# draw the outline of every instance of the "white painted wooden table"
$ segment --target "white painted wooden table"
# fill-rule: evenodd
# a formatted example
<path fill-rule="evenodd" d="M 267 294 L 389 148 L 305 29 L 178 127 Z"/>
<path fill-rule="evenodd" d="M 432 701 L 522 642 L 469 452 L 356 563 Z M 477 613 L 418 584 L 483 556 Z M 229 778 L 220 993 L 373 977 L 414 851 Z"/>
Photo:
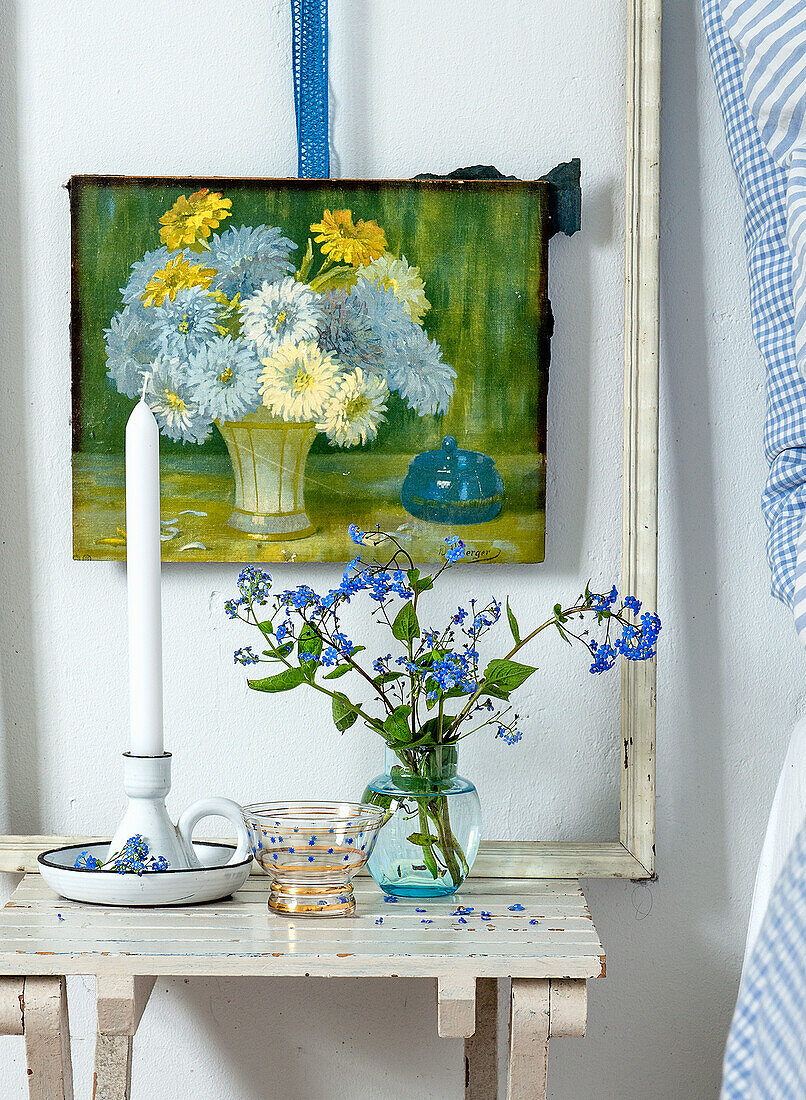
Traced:
<path fill-rule="evenodd" d="M 25 1034 L 30 1096 L 35 1100 L 69 1100 L 73 1097 L 65 975 L 94 975 L 97 979 L 98 1021 L 93 1097 L 97 1100 L 130 1100 L 132 1039 L 157 976 L 429 977 L 436 979 L 439 1034 L 466 1039 L 466 1097 L 472 1100 L 495 1100 L 497 1093 L 497 989 L 499 980 L 511 978 L 508 1100 L 537 1100 L 545 1096 L 548 1041 L 554 1035 L 584 1035 L 587 979 L 604 976 L 605 956 L 577 880 L 470 879 L 461 892 L 448 899 L 387 902 L 369 878 L 357 881 L 358 913 L 346 919 L 285 919 L 267 911 L 267 879 L 254 874 L 233 899 L 204 906 L 154 910 L 110 909 L 65 901 L 57 897 L 35 873 L 26 875 L 0 914 L 0 1034 Z"/>

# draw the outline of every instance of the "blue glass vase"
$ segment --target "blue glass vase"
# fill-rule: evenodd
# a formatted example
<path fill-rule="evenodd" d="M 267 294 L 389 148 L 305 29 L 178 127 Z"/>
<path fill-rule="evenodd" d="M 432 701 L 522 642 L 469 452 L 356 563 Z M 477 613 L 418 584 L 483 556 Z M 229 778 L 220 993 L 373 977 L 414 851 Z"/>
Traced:
<path fill-rule="evenodd" d="M 391 896 L 428 898 L 453 894 L 464 881 L 476 857 L 481 836 L 481 809 L 477 790 L 470 781 L 458 775 L 456 745 L 422 749 L 386 748 L 385 773 L 373 779 L 365 790 L 362 800 L 392 811 L 392 815 L 380 830 L 367 866 L 379 887 Z"/>

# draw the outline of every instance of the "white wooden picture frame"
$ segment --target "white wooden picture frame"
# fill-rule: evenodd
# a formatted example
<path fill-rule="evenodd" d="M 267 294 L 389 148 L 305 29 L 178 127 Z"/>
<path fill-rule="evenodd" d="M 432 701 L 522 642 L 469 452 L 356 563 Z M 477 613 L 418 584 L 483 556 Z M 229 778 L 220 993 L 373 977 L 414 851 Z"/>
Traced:
<path fill-rule="evenodd" d="M 626 178 L 622 587 L 653 608 L 657 605 L 657 452 L 658 430 L 660 131 L 661 0 L 628 0 L 626 107 Z M 616 877 L 639 880 L 653 877 L 655 870 L 655 698 L 656 670 L 654 662 L 623 662 L 621 677 L 621 784 L 619 837 L 616 841 L 484 842 L 473 868 L 473 875 L 510 878 Z M 36 855 L 46 849 L 96 838 L 8 835 L 0 837 L 0 871 L 21 872 L 37 870 Z"/>

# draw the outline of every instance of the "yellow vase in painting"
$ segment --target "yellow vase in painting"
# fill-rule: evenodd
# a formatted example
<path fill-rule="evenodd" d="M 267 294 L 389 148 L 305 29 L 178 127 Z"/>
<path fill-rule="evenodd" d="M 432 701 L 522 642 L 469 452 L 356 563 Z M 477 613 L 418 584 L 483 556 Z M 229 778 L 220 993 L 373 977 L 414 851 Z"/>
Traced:
<path fill-rule="evenodd" d="M 305 538 L 315 531 L 305 510 L 304 495 L 304 480 L 307 457 L 317 432 L 316 425 L 312 422 L 288 423 L 261 406 L 236 422 L 216 422 L 223 437 L 232 462 L 235 484 L 235 498 L 233 511 L 227 522 L 229 526 L 257 539 L 279 541 Z"/>

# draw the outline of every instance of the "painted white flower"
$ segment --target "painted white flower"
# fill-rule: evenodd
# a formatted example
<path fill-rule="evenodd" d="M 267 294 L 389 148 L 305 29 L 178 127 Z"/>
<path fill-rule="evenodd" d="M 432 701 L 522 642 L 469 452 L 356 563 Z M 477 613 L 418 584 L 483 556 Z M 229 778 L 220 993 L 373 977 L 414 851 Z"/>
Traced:
<path fill-rule="evenodd" d="M 407 404 L 420 415 L 447 413 L 454 390 L 455 369 L 443 361 L 440 346 L 429 338 L 424 329 L 412 323 L 408 334 L 393 341 L 387 355 L 387 369 L 386 380 L 390 390 L 397 391 Z"/>
<path fill-rule="evenodd" d="M 384 380 L 357 368 L 343 378 L 337 394 L 327 402 L 321 421 L 317 425 L 318 430 L 325 432 L 332 445 L 342 447 L 349 447 L 374 440 L 379 426 L 386 419 L 385 415 L 389 393 L 388 388 Z"/>
<path fill-rule="evenodd" d="M 143 388 L 144 375 L 148 372 L 159 350 L 156 328 L 151 319 L 139 306 L 127 306 L 112 316 L 109 328 L 104 331 L 107 360 L 107 375 L 115 384 L 119 392 L 131 398 L 138 398 Z"/>
<path fill-rule="evenodd" d="M 264 404 L 273 412 L 287 421 L 296 422 L 318 421 L 323 414 L 328 401 L 336 395 L 344 375 L 343 368 L 333 353 L 322 351 L 314 341 L 306 341 L 296 344 L 285 344 L 278 348 L 271 357 L 262 359 L 264 367 L 259 381 Z"/>
<path fill-rule="evenodd" d="M 190 358 L 187 368 L 187 382 L 202 413 L 212 420 L 237 421 L 260 405 L 259 382 L 261 367 L 252 345 L 240 340 L 235 340 L 229 335 L 216 336 Z"/>
<path fill-rule="evenodd" d="M 276 283 L 264 282 L 260 289 L 241 302 L 242 331 L 244 338 L 254 344 L 259 356 L 270 356 L 283 344 L 293 344 L 317 338 L 319 324 L 322 319 L 320 296 L 308 286 L 289 276 Z"/>
<path fill-rule="evenodd" d="M 146 401 L 154 414 L 161 432 L 169 438 L 176 441 L 202 443 L 211 433 L 211 419 L 201 411 L 193 393 L 187 383 L 184 363 L 161 353 L 155 360 L 151 369 Z"/>
<path fill-rule="evenodd" d="M 425 284 L 419 273 L 419 268 L 409 265 L 404 256 L 398 259 L 385 252 L 382 256 L 360 269 L 357 274 L 359 280 L 363 279 L 377 286 L 392 290 L 396 298 L 401 301 L 414 322 L 420 324 L 431 306 L 424 292 Z"/>

